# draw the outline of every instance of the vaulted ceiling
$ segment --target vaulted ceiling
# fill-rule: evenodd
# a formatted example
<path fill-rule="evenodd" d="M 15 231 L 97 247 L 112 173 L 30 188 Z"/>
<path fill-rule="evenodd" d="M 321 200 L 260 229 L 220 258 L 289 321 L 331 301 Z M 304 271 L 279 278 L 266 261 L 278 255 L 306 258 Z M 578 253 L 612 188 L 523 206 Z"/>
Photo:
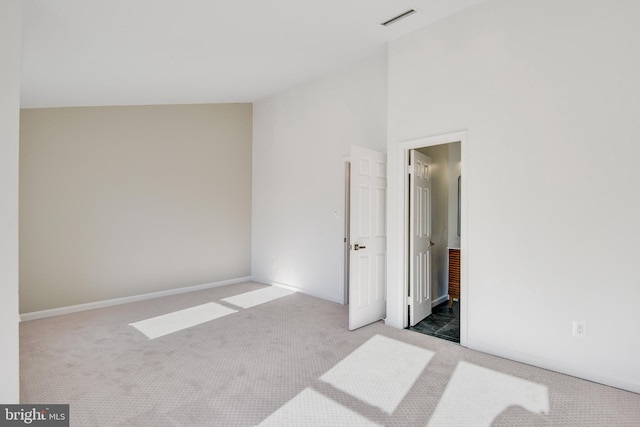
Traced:
<path fill-rule="evenodd" d="M 252 102 L 282 91 L 383 49 L 387 42 L 478 3 L 482 0 L 182 0 L 23 0 L 22 107 L 204 103 Z M 381 23 L 410 9 L 418 11 L 386 28 Z"/>

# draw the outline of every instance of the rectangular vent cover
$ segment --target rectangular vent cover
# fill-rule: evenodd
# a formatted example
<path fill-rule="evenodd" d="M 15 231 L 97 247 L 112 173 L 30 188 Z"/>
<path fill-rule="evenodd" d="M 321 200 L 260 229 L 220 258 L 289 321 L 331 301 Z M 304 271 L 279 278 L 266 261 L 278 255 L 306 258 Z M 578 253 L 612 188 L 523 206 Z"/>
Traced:
<path fill-rule="evenodd" d="M 383 26 L 388 26 L 399 21 L 400 20 L 405 18 L 417 12 L 417 11 L 413 9 L 409 9 L 401 14 L 390 19 L 380 24 Z"/>

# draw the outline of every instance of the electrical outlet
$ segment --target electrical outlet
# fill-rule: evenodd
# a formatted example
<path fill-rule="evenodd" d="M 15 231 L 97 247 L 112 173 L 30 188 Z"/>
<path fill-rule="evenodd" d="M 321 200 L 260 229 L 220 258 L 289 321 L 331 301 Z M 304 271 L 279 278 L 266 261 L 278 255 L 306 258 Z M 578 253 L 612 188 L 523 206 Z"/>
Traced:
<path fill-rule="evenodd" d="M 585 338 L 587 335 L 587 331 L 586 322 L 580 321 L 573 321 L 573 335 L 574 337 Z"/>

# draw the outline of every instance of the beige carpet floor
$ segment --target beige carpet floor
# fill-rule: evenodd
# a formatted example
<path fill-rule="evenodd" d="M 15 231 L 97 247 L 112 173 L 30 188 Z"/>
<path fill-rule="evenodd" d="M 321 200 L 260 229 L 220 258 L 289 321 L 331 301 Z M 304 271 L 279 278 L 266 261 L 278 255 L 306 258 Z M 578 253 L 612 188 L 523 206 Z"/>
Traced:
<path fill-rule="evenodd" d="M 245 309 L 221 300 L 265 287 L 254 282 L 21 323 L 21 403 L 70 403 L 71 426 L 217 426 L 292 425 L 379 425 L 398 426 L 481 425 L 508 426 L 640 426 L 640 395 L 469 350 L 453 343 L 406 330 L 396 330 L 378 322 L 353 332 L 347 330 L 348 307 L 299 294 L 292 294 Z M 151 340 L 129 324 L 211 302 L 230 308 L 237 312 Z"/>

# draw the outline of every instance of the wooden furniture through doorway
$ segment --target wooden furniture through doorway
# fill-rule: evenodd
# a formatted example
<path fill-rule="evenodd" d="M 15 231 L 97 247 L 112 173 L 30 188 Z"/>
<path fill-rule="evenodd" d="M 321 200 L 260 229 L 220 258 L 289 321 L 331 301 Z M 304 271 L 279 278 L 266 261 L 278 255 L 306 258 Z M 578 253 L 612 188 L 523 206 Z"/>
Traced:
<path fill-rule="evenodd" d="M 448 250 L 448 285 L 449 305 L 450 309 L 452 307 L 454 298 L 460 300 L 460 249 L 450 248 Z"/>

